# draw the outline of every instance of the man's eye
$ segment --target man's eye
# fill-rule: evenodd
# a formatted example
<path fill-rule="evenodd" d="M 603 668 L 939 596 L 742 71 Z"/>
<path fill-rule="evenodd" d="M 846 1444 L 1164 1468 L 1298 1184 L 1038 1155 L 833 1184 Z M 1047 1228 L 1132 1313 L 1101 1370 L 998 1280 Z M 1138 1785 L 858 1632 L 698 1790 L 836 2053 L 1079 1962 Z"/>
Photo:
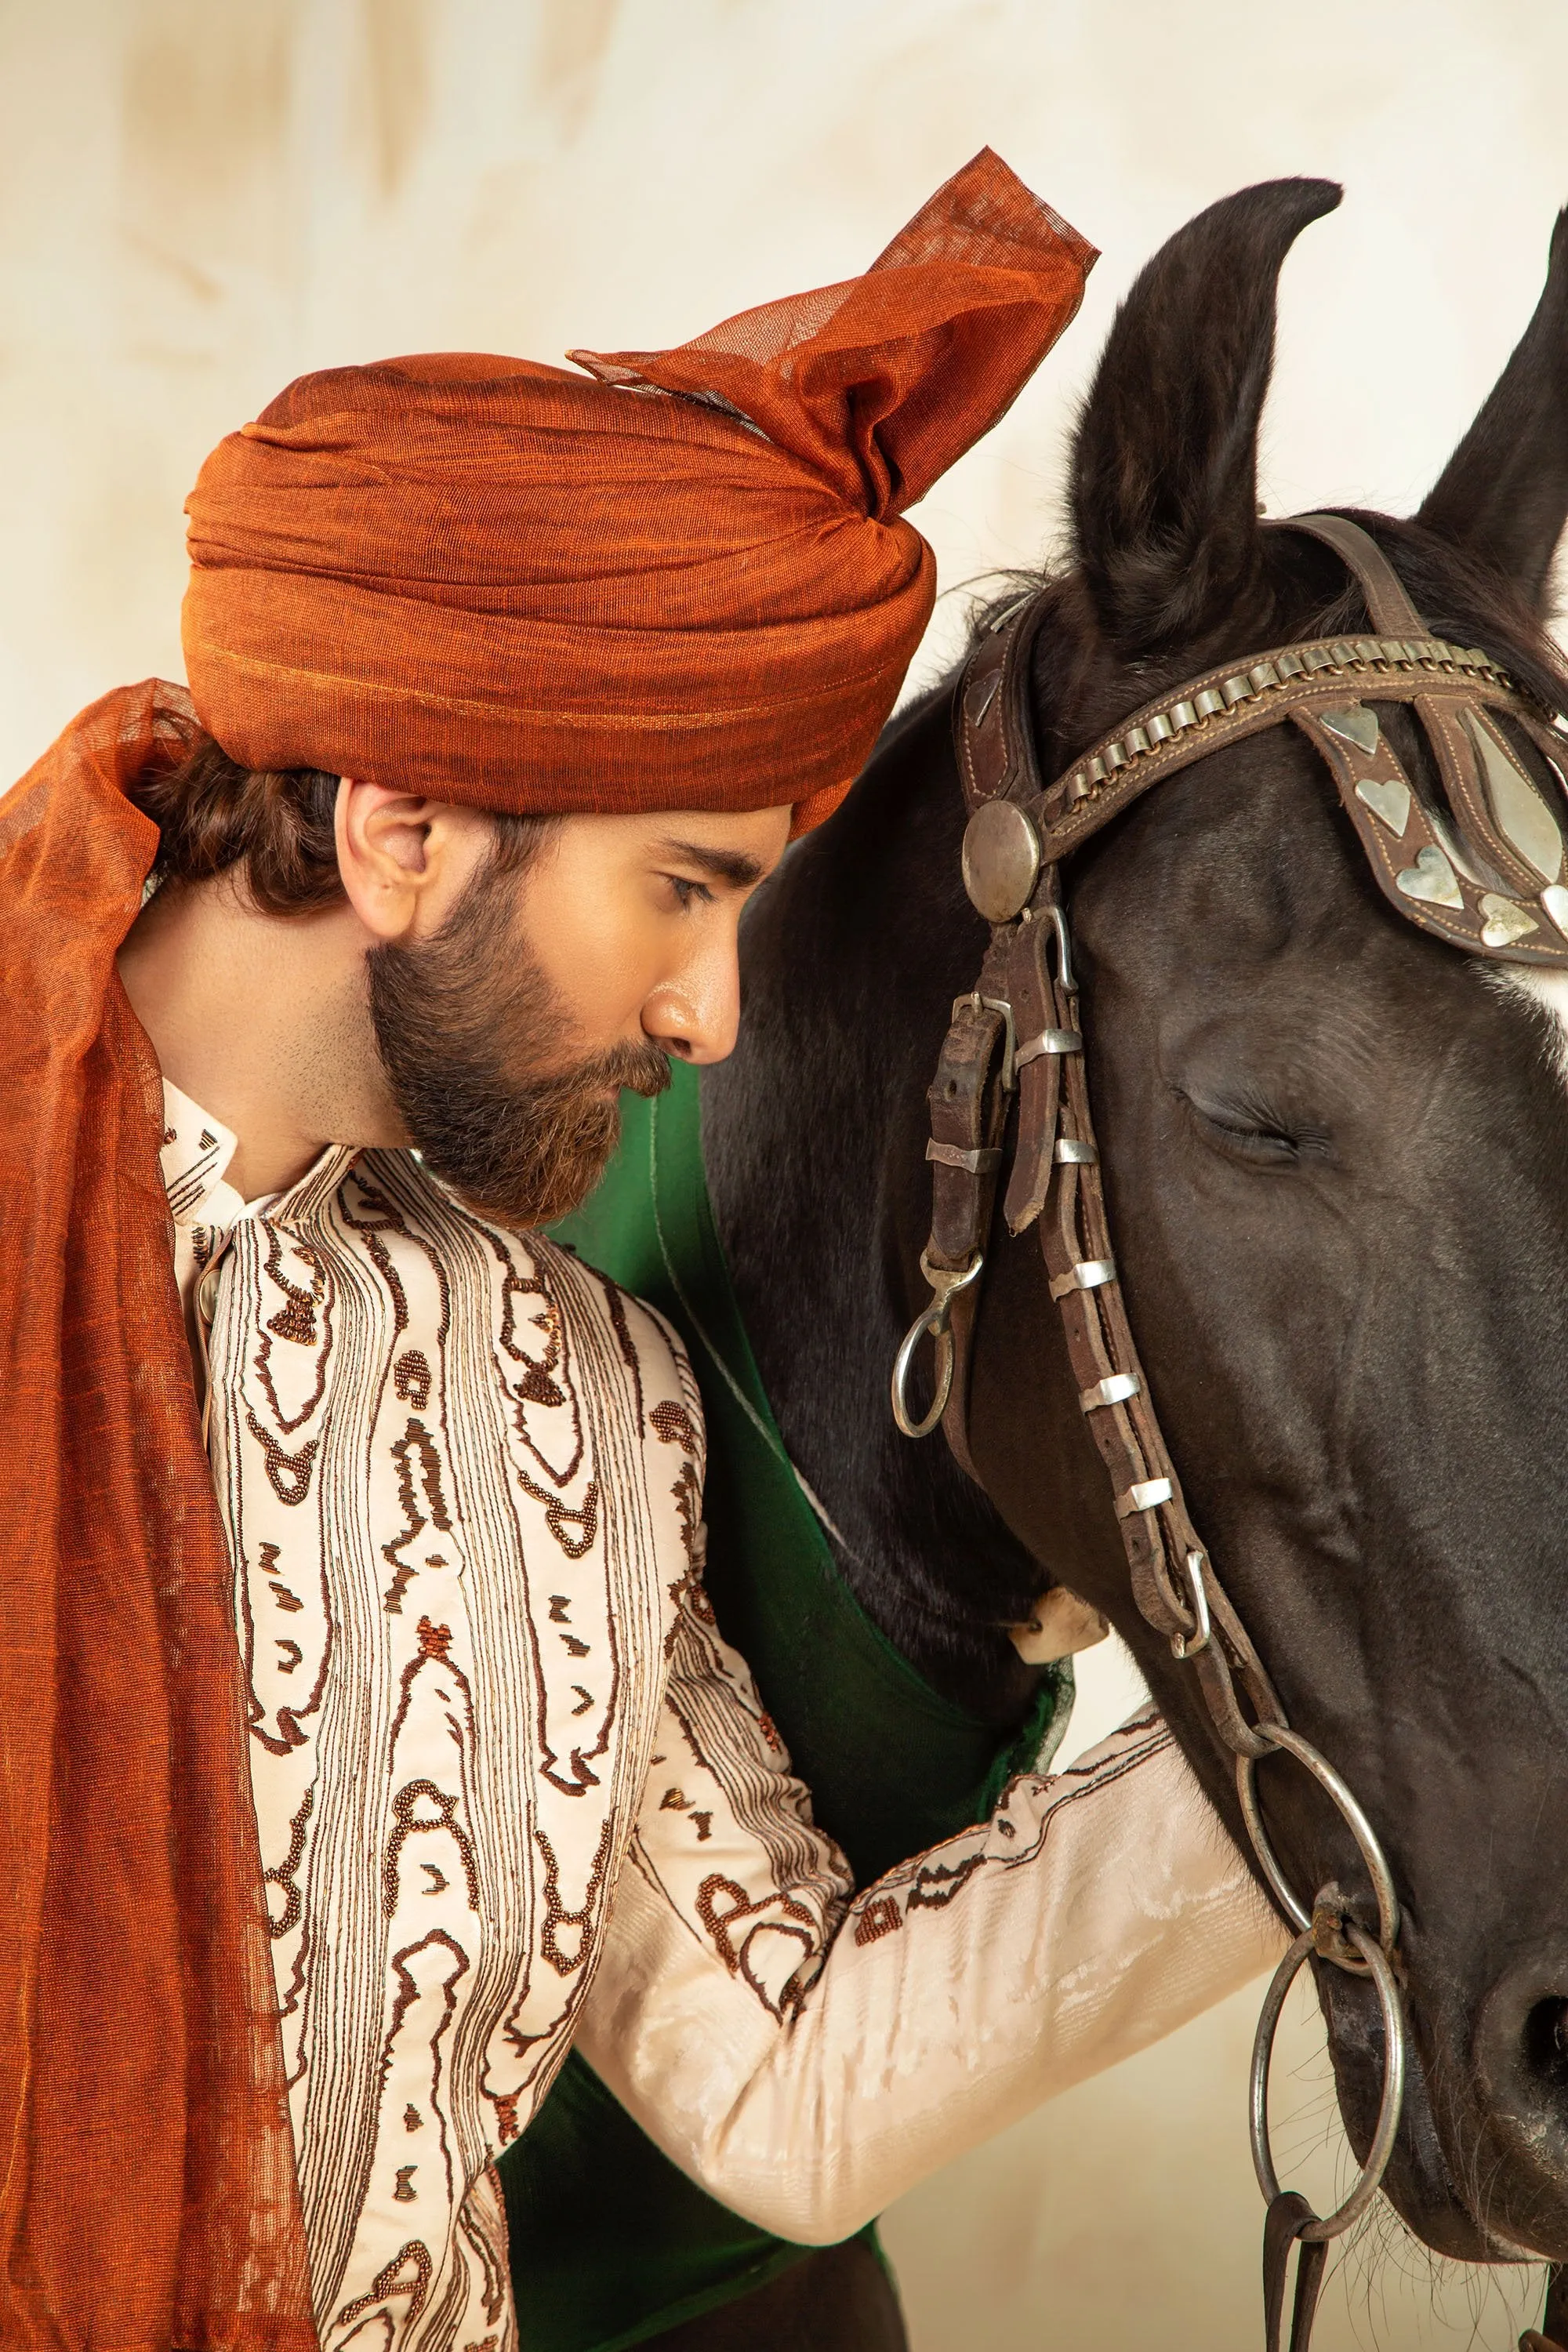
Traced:
<path fill-rule="evenodd" d="M 670 884 L 679 905 L 684 910 L 695 901 L 710 901 L 712 893 L 705 885 L 671 873 L 665 877 Z"/>

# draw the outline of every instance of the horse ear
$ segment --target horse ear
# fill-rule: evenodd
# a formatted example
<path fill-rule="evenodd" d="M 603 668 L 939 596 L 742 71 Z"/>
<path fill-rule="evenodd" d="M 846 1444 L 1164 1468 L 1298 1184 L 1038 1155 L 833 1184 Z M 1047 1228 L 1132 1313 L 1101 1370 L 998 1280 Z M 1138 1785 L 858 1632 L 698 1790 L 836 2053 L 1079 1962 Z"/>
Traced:
<path fill-rule="evenodd" d="M 1451 542 L 1500 568 L 1538 611 L 1545 610 L 1551 563 L 1568 513 L 1568 211 L 1559 215 L 1552 235 L 1546 283 L 1531 321 L 1490 394 L 1418 512 L 1418 520 Z"/>
<path fill-rule="evenodd" d="M 1186 225 L 1145 267 L 1118 312 L 1083 412 L 1075 451 L 1072 496 L 1077 551 L 1100 622 L 1121 657 L 1134 659 L 1190 645 L 1242 615 L 1262 581 L 1262 541 L 1257 512 L 1257 436 L 1273 359 L 1277 279 L 1285 257 L 1302 227 L 1336 207 L 1343 192 L 1332 182 L 1290 178 L 1250 187 L 1212 206 Z"/>

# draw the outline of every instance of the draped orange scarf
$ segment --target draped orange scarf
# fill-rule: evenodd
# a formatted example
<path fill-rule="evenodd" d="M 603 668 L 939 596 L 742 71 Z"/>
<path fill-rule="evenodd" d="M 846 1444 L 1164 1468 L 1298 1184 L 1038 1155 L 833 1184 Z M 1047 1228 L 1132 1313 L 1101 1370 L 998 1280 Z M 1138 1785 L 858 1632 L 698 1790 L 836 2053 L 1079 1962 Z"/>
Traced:
<path fill-rule="evenodd" d="M 180 690 L 146 686 L 112 694 L 85 712 L 0 806 L 0 1054 L 5 1076 L 0 1143 L 0 2345 L 124 2352 L 229 2347 L 295 2352 L 313 2345 L 247 1762 L 228 1559 L 200 1432 L 158 1160 L 163 1118 L 160 1071 L 115 975 L 115 953 L 137 910 L 157 835 L 124 796 L 126 782 L 153 762 L 176 758 L 195 722 Z"/>
<path fill-rule="evenodd" d="M 184 621 L 192 688 L 127 688 L 88 709 L 0 804 L 0 2345 L 65 2352 L 305 2352 L 315 2342 L 281 2065 L 227 1557 L 196 1415 L 159 1168 L 161 1074 L 115 974 L 157 838 L 125 794 L 139 774 L 179 757 L 199 721 L 234 758 L 261 769 L 309 765 L 502 810 L 795 806 L 798 827 L 826 814 L 871 747 L 931 605 L 931 555 L 900 513 L 1002 411 L 1076 308 L 1092 252 L 987 153 L 937 195 L 864 278 L 749 314 L 677 351 L 594 360 L 591 379 L 510 361 L 435 358 L 305 378 L 210 458 L 190 504 L 194 571 Z"/>

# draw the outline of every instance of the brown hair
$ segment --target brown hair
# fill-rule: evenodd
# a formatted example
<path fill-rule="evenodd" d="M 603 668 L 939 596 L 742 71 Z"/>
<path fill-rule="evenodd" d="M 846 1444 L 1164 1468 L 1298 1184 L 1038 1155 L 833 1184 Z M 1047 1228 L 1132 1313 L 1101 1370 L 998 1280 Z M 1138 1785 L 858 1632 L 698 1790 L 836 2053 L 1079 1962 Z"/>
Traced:
<path fill-rule="evenodd" d="M 339 778 L 315 769 L 255 772 L 237 765 L 209 736 L 196 732 L 179 762 L 161 772 L 148 769 L 132 785 L 129 797 L 159 827 L 160 844 L 152 878 L 205 881 L 236 866 L 243 866 L 246 892 L 258 911 L 281 918 L 306 916 L 342 899 L 333 820 Z M 498 813 L 492 870 L 518 873 L 529 863 L 554 818 Z"/>

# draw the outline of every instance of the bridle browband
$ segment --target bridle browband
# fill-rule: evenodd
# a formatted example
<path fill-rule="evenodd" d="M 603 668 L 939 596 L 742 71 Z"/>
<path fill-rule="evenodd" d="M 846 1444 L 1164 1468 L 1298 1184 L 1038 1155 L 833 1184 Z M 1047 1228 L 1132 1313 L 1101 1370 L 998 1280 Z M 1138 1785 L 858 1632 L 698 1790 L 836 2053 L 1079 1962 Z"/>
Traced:
<path fill-rule="evenodd" d="M 1083 1038 L 1059 864 L 1164 776 L 1289 719 L 1326 761 L 1381 890 L 1403 916 L 1457 947 L 1492 960 L 1568 970 L 1568 856 L 1558 820 L 1498 722 L 1503 716 L 1532 743 L 1568 795 L 1568 723 L 1523 693 L 1487 654 L 1432 639 L 1388 562 L 1364 530 L 1342 518 L 1314 513 L 1278 524 L 1329 544 L 1357 579 L 1375 635 L 1312 640 L 1214 669 L 1140 711 L 1046 788 L 1037 765 L 1030 703 L 1031 658 L 1047 600 L 1038 590 L 994 618 L 968 658 L 953 708 L 958 765 L 970 814 L 963 849 L 964 885 L 993 934 L 974 990 L 956 1001 L 930 1095 L 933 1211 L 922 1266 L 933 1296 L 902 1342 L 893 1373 L 893 1413 L 906 1436 L 927 1436 L 941 1421 L 956 1460 L 978 1483 L 966 1431 L 968 1374 L 977 1300 L 1004 1162 L 1003 1135 L 1015 1093 L 1018 1118 L 1003 1213 L 1014 1235 L 1037 1222 L 1050 1294 L 1060 1309 L 1079 1402 L 1108 1470 L 1139 1612 L 1194 1669 L 1219 1740 L 1235 1758 L 1241 1810 L 1262 1874 L 1297 1934 L 1268 1990 L 1253 2051 L 1250 2105 L 1254 2167 L 1268 2205 L 1264 2261 L 1267 2344 L 1278 2352 L 1289 2249 L 1300 2244 L 1290 2345 L 1305 2352 L 1329 2243 L 1366 2210 L 1386 2169 L 1398 2131 L 1407 2057 L 1398 1896 L 1378 1839 L 1353 1795 L 1329 1761 L 1289 1727 L 1274 1686 L 1194 1528 L 1147 1391 L 1118 1283 L 1084 1068 Z M 1326 2218 L 1278 2182 L 1269 2146 L 1266 2099 L 1271 2046 L 1288 1986 L 1310 1955 L 1374 1980 L 1385 2036 L 1383 2099 L 1367 2158 L 1349 2196 Z M 1378 1906 L 1377 1937 L 1366 1932 L 1337 1883 L 1303 1906 L 1275 1856 L 1258 1808 L 1257 1764 L 1279 1750 L 1310 1770 L 1341 1812 L 1366 1866 Z M 1373 705 L 1406 705 L 1430 744 L 1446 807 L 1428 808 L 1412 786 Z M 936 1347 L 936 1397 L 921 1417 L 908 1403 L 910 1368 L 926 1337 Z"/>

